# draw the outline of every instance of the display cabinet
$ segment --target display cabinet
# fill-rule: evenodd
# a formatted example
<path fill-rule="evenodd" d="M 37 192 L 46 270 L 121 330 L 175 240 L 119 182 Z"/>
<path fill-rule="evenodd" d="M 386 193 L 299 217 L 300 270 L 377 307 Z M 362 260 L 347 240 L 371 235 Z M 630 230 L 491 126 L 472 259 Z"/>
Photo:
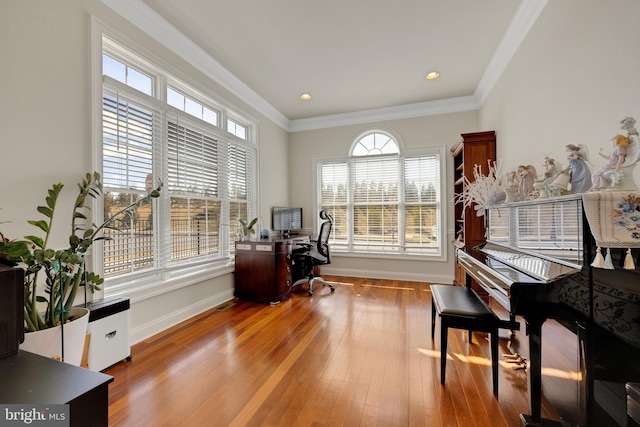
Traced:
<path fill-rule="evenodd" d="M 464 192 L 465 182 L 473 182 L 475 165 L 479 165 L 482 174 L 489 174 L 489 162 L 494 162 L 496 158 L 496 135 L 494 130 L 481 132 L 461 134 L 461 137 L 451 150 L 453 156 L 454 178 L 454 197 L 457 201 L 458 196 Z M 477 216 L 473 206 L 464 207 L 462 203 L 455 203 L 454 210 L 455 225 L 454 229 L 457 246 L 475 246 L 485 242 L 485 225 L 483 216 Z M 456 261 L 455 283 L 464 286 L 465 275 L 463 270 Z M 475 285 L 474 289 L 479 290 Z"/>

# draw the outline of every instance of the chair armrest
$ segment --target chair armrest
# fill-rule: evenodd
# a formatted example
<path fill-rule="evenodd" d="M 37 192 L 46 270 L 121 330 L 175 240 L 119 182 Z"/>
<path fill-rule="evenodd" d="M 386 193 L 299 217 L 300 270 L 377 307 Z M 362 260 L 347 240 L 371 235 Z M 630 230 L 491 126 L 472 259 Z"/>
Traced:
<path fill-rule="evenodd" d="M 294 254 L 299 253 L 305 253 L 311 250 L 311 248 L 315 246 L 314 244 L 307 242 L 303 242 L 299 243 L 296 243 L 296 248 L 292 251 Z"/>

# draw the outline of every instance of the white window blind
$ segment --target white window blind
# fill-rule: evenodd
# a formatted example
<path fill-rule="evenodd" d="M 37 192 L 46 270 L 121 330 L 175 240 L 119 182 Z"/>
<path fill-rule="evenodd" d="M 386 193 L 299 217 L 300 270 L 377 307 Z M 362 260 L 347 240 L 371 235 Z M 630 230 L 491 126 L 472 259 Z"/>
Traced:
<path fill-rule="evenodd" d="M 240 229 L 239 219 L 250 221 L 252 213 L 256 210 L 253 202 L 255 199 L 255 177 L 256 163 L 255 152 L 242 144 L 236 143 L 229 143 L 227 147 L 228 157 L 227 170 L 228 186 L 227 184 L 228 197 L 230 201 L 229 216 L 230 214 L 230 240 L 234 242 Z"/>
<path fill-rule="evenodd" d="M 153 172 L 152 167 L 154 144 L 154 139 L 158 139 L 161 133 L 162 113 L 152 108 L 134 101 L 117 91 L 106 91 L 103 96 L 103 182 L 105 186 L 124 189 L 133 189 L 144 191 L 147 176 Z"/>
<path fill-rule="evenodd" d="M 197 126 L 185 120 L 176 119 L 168 120 L 168 136 L 167 140 L 168 150 L 168 190 L 175 193 L 212 197 L 218 197 L 218 142 L 212 135 L 208 135 L 203 131 L 198 129 Z"/>
<path fill-rule="evenodd" d="M 422 245 L 437 246 L 439 241 L 438 230 L 438 224 L 440 175 L 439 160 L 438 155 L 424 155 L 426 156 L 410 157 L 404 159 L 404 197 L 405 201 L 404 232 L 406 246 L 418 247 Z"/>
<path fill-rule="evenodd" d="M 336 244 L 340 243 L 346 244 L 348 240 L 348 205 L 349 185 L 348 164 L 345 162 L 337 163 L 325 163 L 320 165 L 320 210 L 325 209 L 331 214 L 334 219 L 334 224 L 330 238 L 330 242 Z"/>
<path fill-rule="evenodd" d="M 219 144 L 211 132 L 191 120 L 180 117 L 170 117 L 167 122 L 168 133 L 167 138 L 168 153 L 167 158 L 168 169 L 167 190 L 171 195 L 170 222 L 171 250 L 171 260 L 175 261 L 189 259 L 193 257 L 217 253 L 220 249 L 221 203 L 217 198 L 219 194 Z"/>
<path fill-rule="evenodd" d="M 111 216 L 124 207 L 135 201 L 147 191 L 147 180 L 153 181 L 153 170 L 154 148 L 162 133 L 162 113 L 140 100 L 128 96 L 117 90 L 105 88 L 103 95 L 103 138 L 102 142 L 103 156 L 103 181 L 104 189 L 103 202 L 105 219 Z M 103 261 L 103 273 L 105 277 L 148 269 L 154 267 L 155 251 L 155 233 L 153 225 L 153 203 L 147 203 L 137 207 L 130 214 L 122 216 L 113 224 L 114 228 L 104 230 Z"/>
<path fill-rule="evenodd" d="M 387 245 L 398 245 L 398 195 L 399 157 L 375 157 L 358 158 L 352 162 L 352 179 L 351 186 L 353 190 L 353 241 L 355 245 L 364 245 L 368 247 L 373 247 Z"/>

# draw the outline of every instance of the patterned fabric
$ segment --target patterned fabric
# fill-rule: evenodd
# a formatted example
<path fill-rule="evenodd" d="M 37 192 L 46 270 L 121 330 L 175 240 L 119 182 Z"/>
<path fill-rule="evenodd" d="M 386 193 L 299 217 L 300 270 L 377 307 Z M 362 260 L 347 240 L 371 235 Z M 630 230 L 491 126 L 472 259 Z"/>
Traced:
<path fill-rule="evenodd" d="M 640 193 L 625 191 L 597 192 L 583 193 L 583 206 L 592 233 L 598 247 L 597 254 L 592 266 L 599 268 L 613 269 L 610 260 L 609 248 L 625 248 L 640 247 Z M 635 268 L 629 249 L 624 268 L 631 269 Z M 601 248 L 608 248 L 604 258 Z"/>
<path fill-rule="evenodd" d="M 640 292 L 632 291 L 629 286 L 625 288 L 612 286 L 599 280 L 594 280 L 593 291 L 593 299 L 594 319 L 596 323 L 611 333 L 636 347 L 640 347 Z M 559 294 L 559 300 L 587 316 L 589 315 L 589 282 L 588 277 L 581 275 L 575 275 L 566 281 Z M 636 277 L 615 277 L 619 282 L 631 281 Z"/>

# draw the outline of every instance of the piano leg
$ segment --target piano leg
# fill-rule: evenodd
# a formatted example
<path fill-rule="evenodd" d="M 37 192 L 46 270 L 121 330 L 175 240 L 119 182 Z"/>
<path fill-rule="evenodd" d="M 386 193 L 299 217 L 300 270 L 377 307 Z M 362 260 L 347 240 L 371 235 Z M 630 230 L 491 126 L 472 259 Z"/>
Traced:
<path fill-rule="evenodd" d="M 542 325 L 546 319 L 532 318 L 528 316 L 526 320 L 527 324 L 527 331 L 529 338 L 529 364 L 527 368 L 529 399 L 529 407 L 531 415 L 532 422 L 541 421 L 541 401 L 542 389 L 541 366 L 542 352 L 541 339 Z"/>
<path fill-rule="evenodd" d="M 542 326 L 546 319 L 535 316 L 527 316 L 525 319 L 527 323 L 527 333 L 529 337 L 529 362 L 527 367 L 529 400 L 530 415 L 520 414 L 521 427 L 566 427 L 575 426 L 574 424 L 553 420 L 543 419 L 541 415 L 542 399 L 542 368 L 541 364 L 542 356 L 542 344 L 541 340 Z"/>

